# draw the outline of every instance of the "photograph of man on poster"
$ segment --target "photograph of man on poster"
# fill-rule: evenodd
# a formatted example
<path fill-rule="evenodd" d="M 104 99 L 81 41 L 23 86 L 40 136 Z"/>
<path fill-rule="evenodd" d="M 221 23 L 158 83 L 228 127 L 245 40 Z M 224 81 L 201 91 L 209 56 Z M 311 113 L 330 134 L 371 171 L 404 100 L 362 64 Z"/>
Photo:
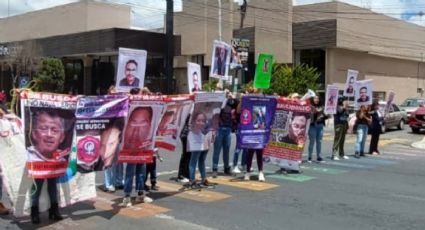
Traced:
<path fill-rule="evenodd" d="M 354 88 L 355 78 L 352 76 L 351 76 L 348 81 L 346 90 L 346 94 L 353 95 L 354 93 Z"/>
<path fill-rule="evenodd" d="M 33 113 L 31 117 L 31 123 L 29 133 L 29 138 L 31 146 L 27 147 L 28 153 L 28 162 L 57 161 L 65 161 L 68 154 L 71 143 L 65 143 L 67 132 L 66 134 L 65 120 L 58 112 L 57 110 L 49 110 L 38 110 Z"/>
<path fill-rule="evenodd" d="M 366 94 L 368 94 L 368 90 L 366 86 L 364 86 L 360 88 L 359 91 L 359 99 L 358 97 L 357 102 L 361 103 L 362 102 L 368 102 L 369 100 L 369 96 Z"/>
<path fill-rule="evenodd" d="M 223 47 L 217 46 L 216 48 L 214 61 L 213 72 L 214 75 L 224 76 L 225 74 L 226 66 L 227 52 L 225 47 Z"/>
<path fill-rule="evenodd" d="M 303 113 L 293 113 L 289 124 L 289 130 L 287 135 L 279 137 L 279 142 L 281 142 L 289 144 L 300 145 L 304 144 L 306 139 L 305 135 L 306 133 L 307 125 L 309 121 L 308 115 Z"/>
<path fill-rule="evenodd" d="M 135 60 L 131 59 L 127 61 L 125 65 L 124 71 L 125 77 L 120 80 L 119 85 L 119 86 L 134 87 L 139 87 L 140 81 L 138 77 L 137 76 L 137 72 L 138 64 Z"/>
<path fill-rule="evenodd" d="M 192 77 L 192 81 L 193 87 L 191 91 L 193 92 L 197 92 L 201 90 L 199 83 L 199 77 L 197 72 L 195 72 L 197 71 L 193 72 Z"/>

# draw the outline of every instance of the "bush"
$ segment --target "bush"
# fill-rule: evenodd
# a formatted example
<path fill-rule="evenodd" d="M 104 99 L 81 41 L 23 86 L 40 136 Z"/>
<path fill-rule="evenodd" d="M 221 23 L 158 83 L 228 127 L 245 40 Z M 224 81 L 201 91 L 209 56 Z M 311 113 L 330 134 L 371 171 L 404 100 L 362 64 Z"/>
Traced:
<path fill-rule="evenodd" d="M 58 93 L 63 93 L 64 89 L 65 75 L 64 67 L 60 59 L 52 58 L 46 58 L 42 60 L 42 65 L 40 70 L 35 76 L 33 81 L 34 81 L 32 89 L 35 91 L 51 92 Z"/>

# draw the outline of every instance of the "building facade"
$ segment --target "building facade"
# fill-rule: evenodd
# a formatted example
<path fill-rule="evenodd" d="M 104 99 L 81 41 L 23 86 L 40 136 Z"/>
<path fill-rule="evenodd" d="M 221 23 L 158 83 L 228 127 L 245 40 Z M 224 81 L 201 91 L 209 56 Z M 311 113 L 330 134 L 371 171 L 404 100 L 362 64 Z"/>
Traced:
<path fill-rule="evenodd" d="M 418 89 L 425 89 L 425 63 L 423 63 L 425 52 L 425 28 L 380 14 L 375 13 L 369 10 L 338 2 L 331 2 L 299 6 L 293 7 L 293 34 L 294 64 L 305 63 L 317 67 L 322 73 L 322 83 L 339 85 L 342 89 L 345 82 L 347 69 L 359 70 L 359 80 L 373 79 L 374 85 L 374 98 L 385 100 L 391 90 L 396 93 L 395 101 L 399 103 L 408 97 L 420 96 Z"/>

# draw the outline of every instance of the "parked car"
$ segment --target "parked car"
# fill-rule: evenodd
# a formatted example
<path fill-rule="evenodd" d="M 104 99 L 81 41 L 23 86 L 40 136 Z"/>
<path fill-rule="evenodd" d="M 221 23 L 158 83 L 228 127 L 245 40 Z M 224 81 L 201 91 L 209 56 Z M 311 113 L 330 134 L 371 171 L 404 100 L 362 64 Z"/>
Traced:
<path fill-rule="evenodd" d="M 421 107 L 412 113 L 409 119 L 409 125 L 411 128 L 413 133 L 420 133 L 418 132 L 422 129 L 425 129 L 425 107 Z"/>
<path fill-rule="evenodd" d="M 389 129 L 387 128 L 396 127 L 400 130 L 404 129 L 404 125 L 406 124 L 408 120 L 408 116 L 406 111 L 400 109 L 397 105 L 393 104 L 390 107 L 389 105 L 389 109 L 388 113 L 385 113 L 385 110 L 386 102 L 383 101 L 379 102 L 381 115 L 382 114 L 384 114 L 384 118 L 383 123 L 381 129 L 383 134 L 384 133 Z"/>
<path fill-rule="evenodd" d="M 408 120 L 406 111 L 401 110 L 397 105 L 393 104 L 389 107 L 389 110 L 386 114 L 385 111 L 386 101 L 380 101 L 379 103 L 380 109 L 380 113 L 384 116 L 380 119 L 384 119 L 381 122 L 381 129 L 382 133 L 384 133 L 390 128 L 396 127 L 400 130 L 404 129 L 404 125 L 406 124 Z M 356 113 L 352 113 L 349 117 L 349 132 L 353 133 L 352 130 L 354 124 L 355 114 Z"/>
<path fill-rule="evenodd" d="M 410 117 L 410 114 L 420 107 L 420 105 L 425 103 L 425 97 L 419 97 L 417 98 L 407 98 L 403 103 L 399 105 L 399 107 L 401 110 L 405 110 L 407 112 L 407 116 Z"/>

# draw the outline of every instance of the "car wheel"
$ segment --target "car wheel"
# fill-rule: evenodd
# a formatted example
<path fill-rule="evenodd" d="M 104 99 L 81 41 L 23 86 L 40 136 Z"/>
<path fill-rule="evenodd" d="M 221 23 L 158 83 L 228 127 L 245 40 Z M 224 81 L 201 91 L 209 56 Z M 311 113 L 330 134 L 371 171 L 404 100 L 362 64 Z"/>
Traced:
<path fill-rule="evenodd" d="M 381 124 L 381 133 L 385 133 L 386 131 L 386 127 L 384 123 L 382 126 Z"/>
<path fill-rule="evenodd" d="M 400 120 L 399 125 L 398 123 L 398 128 L 399 130 L 403 130 L 404 128 L 404 120 Z"/>
<path fill-rule="evenodd" d="M 415 133 L 419 133 L 420 129 L 418 128 L 412 128 L 412 132 Z"/>

